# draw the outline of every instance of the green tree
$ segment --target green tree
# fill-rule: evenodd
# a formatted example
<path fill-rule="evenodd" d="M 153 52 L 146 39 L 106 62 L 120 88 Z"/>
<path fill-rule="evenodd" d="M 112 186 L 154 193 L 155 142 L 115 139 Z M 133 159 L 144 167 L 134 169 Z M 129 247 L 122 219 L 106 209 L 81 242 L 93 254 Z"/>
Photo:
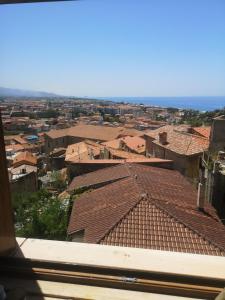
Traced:
<path fill-rule="evenodd" d="M 37 115 L 39 118 L 57 118 L 60 114 L 57 110 L 51 109 L 49 109 L 45 111 L 38 112 Z"/>
<path fill-rule="evenodd" d="M 175 113 L 179 111 L 179 109 L 172 107 L 168 107 L 167 109 L 168 113 Z"/>
<path fill-rule="evenodd" d="M 53 171 L 51 175 L 52 180 L 52 184 L 53 188 L 54 188 L 59 192 L 60 192 L 64 191 L 67 185 L 67 184 L 64 177 L 61 172 L 57 171 Z"/>
<path fill-rule="evenodd" d="M 51 195 L 47 190 L 42 190 L 32 193 L 27 193 L 17 194 L 13 196 L 13 206 L 14 210 L 15 220 L 16 235 L 19 236 L 29 238 L 36 238 L 58 240 L 66 240 L 67 236 L 68 212 L 68 203 L 62 202 L 58 198 Z"/>

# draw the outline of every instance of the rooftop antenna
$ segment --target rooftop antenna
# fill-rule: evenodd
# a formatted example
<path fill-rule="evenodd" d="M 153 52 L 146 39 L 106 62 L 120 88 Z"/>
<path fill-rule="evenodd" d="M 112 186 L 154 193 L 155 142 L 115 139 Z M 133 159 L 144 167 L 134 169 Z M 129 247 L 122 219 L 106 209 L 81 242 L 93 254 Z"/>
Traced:
<path fill-rule="evenodd" d="M 200 211 L 204 211 L 204 195 L 202 186 L 203 186 L 201 182 L 200 181 L 198 185 L 197 200 L 197 209 Z"/>

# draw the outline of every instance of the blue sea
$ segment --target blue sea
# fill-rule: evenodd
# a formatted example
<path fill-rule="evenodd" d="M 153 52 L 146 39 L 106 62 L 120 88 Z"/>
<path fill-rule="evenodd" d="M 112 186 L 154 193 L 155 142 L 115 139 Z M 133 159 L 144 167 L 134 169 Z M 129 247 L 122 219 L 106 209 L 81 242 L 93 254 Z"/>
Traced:
<path fill-rule="evenodd" d="M 218 109 L 221 109 L 225 107 L 225 96 L 214 96 L 216 97 L 210 96 L 211 97 L 207 96 L 206 97 L 202 96 L 200 97 L 105 97 L 101 97 L 101 99 L 110 100 L 114 102 L 122 102 L 136 104 L 140 104 L 156 106 L 165 107 L 171 107 L 185 109 L 193 109 L 203 111 L 210 111 Z"/>

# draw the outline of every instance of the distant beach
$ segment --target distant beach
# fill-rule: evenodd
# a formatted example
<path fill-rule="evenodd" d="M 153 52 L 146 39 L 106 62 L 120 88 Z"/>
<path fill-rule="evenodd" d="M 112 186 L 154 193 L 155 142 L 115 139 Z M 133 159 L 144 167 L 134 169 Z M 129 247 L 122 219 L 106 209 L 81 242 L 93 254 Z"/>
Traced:
<path fill-rule="evenodd" d="M 116 102 L 125 102 L 135 104 L 140 104 L 156 106 L 165 107 L 171 107 L 185 109 L 191 109 L 203 111 L 212 111 L 218 109 L 223 109 L 225 106 L 225 96 L 214 96 L 216 97 L 210 96 L 205 96 L 207 97 L 201 96 L 203 97 L 102 97 L 97 99 L 101 99 L 110 100 Z"/>

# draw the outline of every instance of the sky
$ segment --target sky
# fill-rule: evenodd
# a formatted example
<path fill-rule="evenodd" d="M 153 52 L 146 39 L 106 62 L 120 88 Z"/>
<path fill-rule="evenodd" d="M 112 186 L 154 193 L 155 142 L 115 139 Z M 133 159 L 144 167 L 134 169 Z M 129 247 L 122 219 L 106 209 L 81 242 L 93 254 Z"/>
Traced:
<path fill-rule="evenodd" d="M 78 1 L 8 5 L 0 5 L 0 86 L 5 87 L 51 92 L 63 95 L 104 97 L 121 96 L 225 96 L 225 0 L 82 0 Z"/>

